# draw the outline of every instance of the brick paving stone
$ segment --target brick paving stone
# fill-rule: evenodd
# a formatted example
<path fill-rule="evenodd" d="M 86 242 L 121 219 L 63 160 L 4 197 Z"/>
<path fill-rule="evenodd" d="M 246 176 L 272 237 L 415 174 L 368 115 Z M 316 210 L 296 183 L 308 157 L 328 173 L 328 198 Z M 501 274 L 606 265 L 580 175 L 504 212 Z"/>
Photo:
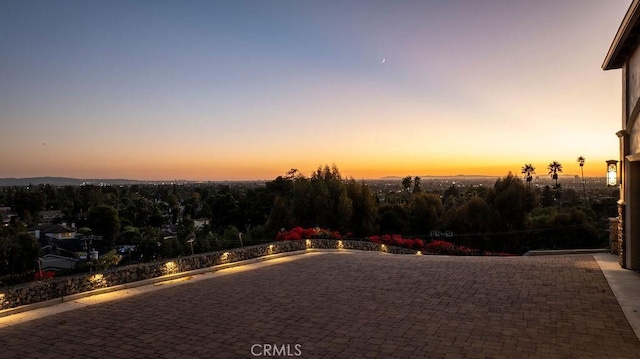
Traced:
<path fill-rule="evenodd" d="M 140 295 L 70 311 L 0 329 L 0 358 L 86 357 L 139 358 L 253 358 L 251 345 L 301 345 L 302 358 L 640 358 L 640 343 L 631 329 L 595 260 L 589 255 L 508 258 L 386 255 L 364 252 L 342 254 L 329 252 L 251 270 L 165 288 Z"/>

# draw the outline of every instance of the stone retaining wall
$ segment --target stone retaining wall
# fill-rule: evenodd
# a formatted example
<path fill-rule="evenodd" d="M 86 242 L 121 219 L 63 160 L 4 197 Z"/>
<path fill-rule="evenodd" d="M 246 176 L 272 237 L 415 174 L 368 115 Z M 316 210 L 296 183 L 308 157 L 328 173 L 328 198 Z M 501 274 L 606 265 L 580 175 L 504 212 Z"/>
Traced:
<path fill-rule="evenodd" d="M 618 254 L 619 250 L 619 235 L 618 231 L 619 219 L 617 218 L 609 218 L 609 230 L 610 248 L 610 252 L 613 254 Z"/>
<path fill-rule="evenodd" d="M 262 257 L 274 254 L 312 249 L 347 249 L 377 251 L 399 254 L 417 254 L 415 250 L 362 241 L 319 239 L 310 239 L 297 241 L 282 241 L 221 251 L 200 254 L 161 261 L 117 267 L 103 271 L 63 277 L 0 288 L 0 310 L 9 309 L 59 298 L 66 296 L 103 288 L 195 270 Z"/>

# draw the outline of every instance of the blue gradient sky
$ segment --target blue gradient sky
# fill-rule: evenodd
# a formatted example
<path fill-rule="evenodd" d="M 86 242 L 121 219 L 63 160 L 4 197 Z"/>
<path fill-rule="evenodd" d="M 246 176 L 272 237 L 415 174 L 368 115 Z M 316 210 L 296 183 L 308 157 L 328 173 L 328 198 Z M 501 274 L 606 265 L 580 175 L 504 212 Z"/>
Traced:
<path fill-rule="evenodd" d="M 544 176 L 547 163 L 558 159 L 567 173 L 578 174 L 577 156 L 586 156 L 585 174 L 603 176 L 605 159 L 618 158 L 616 131 L 620 130 L 621 71 L 604 72 L 599 68 L 631 0 L 535 1 L 142 1 L 0 1 L 0 177 L 54 176 L 192 180 L 270 179 L 294 167 L 307 174 L 319 165 L 335 163 L 345 175 L 363 179 L 391 175 L 436 175 L 466 173 L 500 175 L 519 170 L 524 163 L 533 163 Z"/>

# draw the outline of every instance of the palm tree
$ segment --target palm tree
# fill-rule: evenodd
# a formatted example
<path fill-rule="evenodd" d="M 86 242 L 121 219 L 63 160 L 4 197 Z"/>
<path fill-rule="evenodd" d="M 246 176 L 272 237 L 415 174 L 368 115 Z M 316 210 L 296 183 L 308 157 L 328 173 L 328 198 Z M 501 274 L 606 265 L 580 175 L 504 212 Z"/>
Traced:
<path fill-rule="evenodd" d="M 581 157 L 578 157 L 577 162 L 579 163 L 581 170 L 582 180 L 583 190 L 585 203 L 586 205 L 587 200 L 586 189 L 584 177 L 584 172 L 583 167 L 585 162 L 585 158 L 583 156 L 579 156 Z"/>
<path fill-rule="evenodd" d="M 412 181 L 412 177 L 411 176 L 407 176 L 403 178 L 402 183 L 403 188 L 408 192 L 411 186 Z"/>
<path fill-rule="evenodd" d="M 414 184 L 413 193 L 420 193 L 421 191 L 421 179 L 419 176 L 415 176 L 414 180 L 413 181 Z"/>
<path fill-rule="evenodd" d="M 562 166 L 559 162 L 555 161 L 554 161 L 548 165 L 548 169 L 549 171 L 548 173 L 555 182 L 557 187 L 558 181 L 558 172 L 562 172 Z"/>
<path fill-rule="evenodd" d="M 555 192 L 555 197 L 556 201 L 560 196 L 560 193 L 561 187 L 558 183 L 558 172 L 562 172 L 562 166 L 559 162 L 555 161 L 554 161 L 548 165 L 548 169 L 549 171 L 548 173 L 555 182 L 555 184 L 553 188 Z"/>
<path fill-rule="evenodd" d="M 530 184 L 532 180 L 533 176 L 531 175 L 535 174 L 535 167 L 530 164 L 526 164 L 521 168 L 521 173 L 524 174 L 524 177 L 530 189 Z"/>

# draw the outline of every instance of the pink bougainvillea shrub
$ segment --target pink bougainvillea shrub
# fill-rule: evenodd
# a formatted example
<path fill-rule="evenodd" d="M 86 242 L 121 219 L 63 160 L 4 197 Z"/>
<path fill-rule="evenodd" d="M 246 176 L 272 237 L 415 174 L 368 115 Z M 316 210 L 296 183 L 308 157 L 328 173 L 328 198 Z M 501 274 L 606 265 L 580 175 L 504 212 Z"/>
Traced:
<path fill-rule="evenodd" d="M 366 240 L 375 243 L 407 248 L 431 254 L 448 255 L 473 255 L 496 256 L 511 256 L 511 254 L 502 252 L 490 252 L 486 251 L 482 252 L 476 249 L 458 245 L 442 240 L 435 240 L 425 244 L 424 240 L 416 238 L 404 238 L 398 234 L 386 234 L 379 236 L 376 235 L 367 237 Z M 336 231 L 317 227 L 313 228 L 308 228 L 296 227 L 288 231 L 282 230 L 276 237 L 277 240 L 327 239 L 341 240 L 349 238 L 350 234 L 345 236 Z"/>
<path fill-rule="evenodd" d="M 277 235 L 276 240 L 290 240 L 313 239 L 331 239 L 340 240 L 345 238 L 338 232 L 320 228 L 319 227 L 313 228 L 309 228 L 295 227 L 288 231 L 282 231 Z"/>

